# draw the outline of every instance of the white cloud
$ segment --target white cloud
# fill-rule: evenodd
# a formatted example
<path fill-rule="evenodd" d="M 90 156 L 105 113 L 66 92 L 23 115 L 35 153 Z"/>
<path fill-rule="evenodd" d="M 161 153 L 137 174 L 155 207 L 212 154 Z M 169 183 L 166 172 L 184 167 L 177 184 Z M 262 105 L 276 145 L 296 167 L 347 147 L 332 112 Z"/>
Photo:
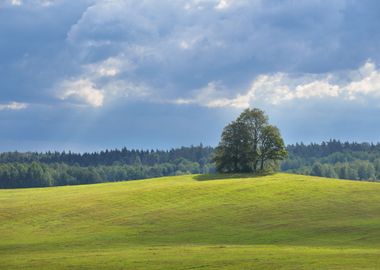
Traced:
<path fill-rule="evenodd" d="M 194 43 L 182 40 L 181 42 L 180 40 L 180 45 L 179 43 L 180 48 L 186 50 L 191 48 L 194 44 Z"/>
<path fill-rule="evenodd" d="M 84 71 L 86 74 L 86 76 L 90 76 L 94 79 L 98 79 L 104 77 L 115 77 L 121 73 L 124 72 L 133 70 L 134 66 L 128 60 L 121 57 L 110 57 L 106 59 L 105 60 L 90 64 L 84 66 Z"/>
<path fill-rule="evenodd" d="M 319 75 L 313 74 L 302 74 L 297 76 L 283 73 L 267 74 L 258 76 L 252 83 L 248 90 L 233 97 L 226 97 L 228 92 L 225 87 L 221 83 L 217 84 L 214 82 L 209 83 L 207 87 L 194 91 L 192 98 L 180 98 L 175 101 L 176 104 L 196 104 L 212 108 L 217 107 L 222 107 L 245 108 L 255 104 L 267 104 L 276 105 L 295 100 L 311 100 L 327 98 L 337 98 L 349 101 L 359 99 L 366 99 L 369 101 L 375 99 L 380 99 L 380 73 L 373 62 L 369 61 L 355 71 L 348 71 L 344 74 L 336 74 L 332 73 Z M 340 81 L 343 76 L 345 83 L 333 83 L 333 81 Z"/>
<path fill-rule="evenodd" d="M 26 0 L 28 1 L 20 0 L 0 0 L 0 6 L 2 5 L 2 1 L 4 5 L 9 5 L 17 7 L 37 7 L 35 6 L 42 7 L 48 7 L 54 4 L 55 4 L 56 0 Z"/>
<path fill-rule="evenodd" d="M 67 34 L 67 43 L 75 49 L 81 71 L 75 76 L 73 80 L 87 79 L 104 95 L 102 104 L 118 97 L 151 96 L 145 100 L 154 102 L 153 97 L 156 92 L 157 99 L 179 104 L 198 104 L 209 107 L 227 107 L 244 108 L 256 103 L 279 104 L 296 100 L 309 100 L 329 98 L 357 99 L 363 95 L 373 95 L 376 91 L 377 69 L 370 61 L 359 70 L 353 71 L 361 74 L 348 78 L 348 84 L 336 79 L 340 75 L 327 73 L 318 75 L 299 72 L 339 70 L 336 66 L 336 59 L 330 59 L 329 52 L 335 55 L 337 51 L 342 52 L 340 42 L 335 34 L 325 33 L 323 29 L 339 25 L 343 17 L 338 14 L 346 5 L 341 0 L 329 6 L 314 0 L 298 5 L 296 10 L 288 3 L 276 3 L 271 1 L 251 0 L 185 0 L 177 1 L 163 0 L 159 5 L 154 2 L 133 0 L 118 1 L 96 1 L 82 13 L 81 17 L 70 29 Z M 201 82 L 207 85 L 201 89 L 193 89 Z M 104 59 L 98 62 L 84 63 L 90 59 Z M 265 69 L 267 73 L 273 70 L 282 72 L 262 74 Z M 149 89 L 157 89 L 153 94 Z"/>
<path fill-rule="evenodd" d="M 65 80 L 59 84 L 58 91 L 58 98 L 62 100 L 75 100 L 95 107 L 99 107 L 119 101 L 120 98 L 137 99 L 151 97 L 151 91 L 149 85 L 134 78 L 129 78 L 129 74 L 134 73 L 135 65 L 127 58 L 122 53 L 121 55 L 107 58 L 104 60 L 84 65 L 83 64 L 81 73 L 77 76 L 69 80 Z M 143 48 L 137 47 L 133 49 L 139 57 L 144 57 L 146 52 Z"/>
<path fill-rule="evenodd" d="M 380 98 L 380 73 L 373 62 L 369 61 L 356 70 L 343 73 L 309 74 L 297 74 L 279 73 L 259 75 L 247 90 L 234 95 L 232 91 L 220 81 L 212 81 L 203 88 L 192 91 L 191 97 L 181 97 L 174 99 L 160 97 L 155 99 L 150 90 L 149 86 L 143 83 L 137 83 L 118 76 L 124 71 L 133 70 L 133 66 L 125 59 L 112 57 L 102 61 L 84 66 L 83 74 L 77 79 L 64 81 L 61 85 L 59 98 L 63 100 L 76 100 L 94 107 L 101 107 L 106 99 L 110 101 L 123 97 L 135 98 L 139 97 L 151 102 L 162 102 L 162 100 L 179 105 L 192 104 L 213 108 L 223 107 L 244 108 L 254 105 L 266 104 L 277 105 L 296 100 L 310 100 L 330 98 L 338 98 L 349 101 L 368 98 Z"/>
<path fill-rule="evenodd" d="M 11 0 L 11 4 L 15 6 L 21 6 L 22 5 L 22 1 L 20 0 Z"/>
<path fill-rule="evenodd" d="M 315 97 L 326 95 L 330 91 L 337 91 L 324 77 L 315 82 L 307 80 L 293 87 L 285 81 L 275 82 L 281 75 L 287 80 L 292 80 L 287 73 L 263 74 L 262 81 L 254 81 L 266 87 L 270 97 L 260 89 L 243 89 L 242 85 L 246 85 L 261 72 L 261 67 L 265 65 L 267 71 L 274 67 L 285 72 L 289 70 L 299 72 L 295 67 L 308 63 L 312 54 L 321 55 L 319 51 L 304 40 L 303 27 L 297 28 L 305 23 L 314 26 L 306 33 L 316 35 L 320 41 L 319 28 L 336 24 L 339 19 L 335 12 L 341 5 L 326 8 L 332 16 L 327 16 L 322 24 L 313 23 L 315 18 L 307 13 L 299 18 L 294 18 L 297 29 L 290 31 L 281 25 L 281 20 L 304 11 L 314 10 L 316 3 L 306 3 L 299 6 L 300 10 L 292 11 L 287 4 L 268 2 L 257 0 L 184 0 L 176 1 L 164 0 L 159 2 L 131 0 L 127 1 L 97 1 L 87 9 L 67 33 L 67 43 L 74 47 L 78 55 L 111 57 L 106 60 L 85 65 L 79 61 L 85 70 L 76 77 L 88 78 L 103 90 L 106 100 L 109 95 L 106 85 L 112 85 L 112 81 L 118 81 L 117 85 L 125 84 L 127 89 L 156 89 L 160 92 L 160 99 L 180 104 L 196 103 L 211 107 L 246 107 L 254 100 L 264 100 L 274 104 L 287 100 L 315 95 Z M 200 80 L 203 83 L 217 81 L 225 85 L 225 89 L 219 89 L 212 94 L 208 93 L 206 98 L 200 90 L 194 91 L 194 84 L 199 85 Z M 337 42 L 324 42 L 324 46 L 336 48 Z M 324 92 L 316 93 L 313 89 L 318 86 L 322 86 Z M 281 14 L 279 20 L 272 20 Z M 133 94 L 139 91 L 131 90 Z"/>
<path fill-rule="evenodd" d="M 60 85 L 61 91 L 59 98 L 63 100 L 72 100 L 83 103 L 95 107 L 99 107 L 103 106 L 104 96 L 103 92 L 99 89 L 97 89 L 93 82 L 87 79 L 78 79 L 80 80 L 69 81 L 65 81 Z"/>
<path fill-rule="evenodd" d="M 341 91 L 340 87 L 337 85 L 330 84 L 327 80 L 316 80 L 318 81 L 313 81 L 309 83 L 298 85 L 295 90 L 292 97 L 291 95 L 289 99 L 293 99 L 297 98 L 300 99 L 304 98 L 307 99 L 317 97 L 337 97 L 340 95 Z"/>
<path fill-rule="evenodd" d="M 216 9 L 221 10 L 225 9 L 229 7 L 231 3 L 231 0 L 220 0 L 215 7 Z"/>
<path fill-rule="evenodd" d="M 22 110 L 28 108 L 29 105 L 25 103 L 13 102 L 5 104 L 0 104 L 0 111 L 5 110 Z"/>
<path fill-rule="evenodd" d="M 137 83 L 129 81 L 127 78 L 118 76 L 124 72 L 130 72 L 135 67 L 126 60 L 122 57 L 111 57 L 103 61 L 85 65 L 82 68 L 82 74 L 75 78 L 61 82 L 58 87 L 58 98 L 62 100 L 71 100 L 89 105 L 93 107 L 102 107 L 106 101 L 112 101 L 127 97 L 146 97 L 150 95 L 150 90 L 148 86 L 142 83 Z"/>
<path fill-rule="evenodd" d="M 348 84 L 346 88 L 347 88 L 348 94 L 350 100 L 354 100 L 360 97 L 372 96 L 376 98 L 380 98 L 380 71 L 378 71 L 373 63 L 367 62 L 359 71 L 360 75 L 361 73 L 361 78 Z"/>

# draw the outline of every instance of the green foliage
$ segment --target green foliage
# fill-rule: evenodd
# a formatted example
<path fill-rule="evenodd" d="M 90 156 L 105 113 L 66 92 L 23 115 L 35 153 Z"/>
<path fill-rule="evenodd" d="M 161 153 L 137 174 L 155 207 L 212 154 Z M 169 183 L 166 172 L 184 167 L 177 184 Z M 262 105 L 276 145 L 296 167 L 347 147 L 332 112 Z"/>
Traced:
<path fill-rule="evenodd" d="M 221 141 L 215 151 L 214 158 L 217 170 L 222 173 L 234 173 L 245 172 L 262 173 L 266 171 L 271 171 L 276 167 L 272 166 L 278 161 L 284 159 L 287 155 L 284 143 L 279 131 L 276 127 L 268 124 L 268 118 L 263 111 L 256 109 L 245 109 L 237 119 L 225 127 L 221 137 Z"/>
<path fill-rule="evenodd" d="M 250 131 L 244 123 L 239 121 L 235 121 L 225 127 L 222 135 L 222 139 L 219 145 L 216 149 L 215 154 L 215 161 L 218 172 L 226 172 L 230 173 L 247 172 L 251 171 L 253 153 L 251 148 L 252 144 Z"/>
<path fill-rule="evenodd" d="M 313 144 L 307 145 L 301 144 L 291 145 L 287 147 L 289 154 L 288 159 L 282 162 L 281 167 L 282 171 L 310 175 L 334 178 L 357 180 L 363 180 L 376 181 L 380 179 L 380 144 L 356 143 L 342 143 L 336 140 L 332 140 L 321 144 Z"/>
<path fill-rule="evenodd" d="M 16 152 L 4 153 L 0 153 L 0 188 L 44 187 L 53 186 L 88 184 L 140 179 L 165 176 L 202 173 L 209 173 L 215 171 L 214 164 L 211 163 L 211 155 L 213 148 L 204 146 L 201 144 L 197 146 L 183 147 L 167 151 L 157 150 L 143 151 L 145 150 L 129 150 L 125 148 L 118 150 L 108 150 L 99 152 L 78 154 L 70 152 L 22 153 Z"/>
<path fill-rule="evenodd" d="M 130 150 L 126 148 L 89 153 L 74 153 L 70 151 L 68 152 L 48 152 L 44 153 L 30 152 L 23 153 L 17 152 L 12 152 L 0 153 L 0 163 L 32 163 L 33 161 L 46 164 L 61 163 L 72 165 L 78 165 L 82 167 L 96 166 L 125 165 L 141 165 L 152 166 L 165 163 L 172 163 L 179 158 L 183 158 L 189 161 L 201 164 L 209 163 L 210 159 L 210 156 L 214 149 L 211 147 L 205 147 L 201 144 L 197 146 L 184 147 L 173 149 L 167 151 L 163 150 Z"/>
<path fill-rule="evenodd" d="M 214 171 L 213 166 L 209 164 L 203 164 L 203 166 L 196 162 L 189 161 L 183 158 L 179 158 L 170 163 L 157 164 L 152 166 L 140 165 L 123 165 L 101 166 L 92 166 L 88 167 L 72 166 L 65 164 L 45 164 L 37 162 L 27 163 L 14 163 L 0 164 L 0 188 L 15 188 L 59 186 L 68 185 L 91 184 L 105 182 L 110 182 L 141 179 L 164 176 L 190 174 L 203 173 L 209 173 Z"/>
<path fill-rule="evenodd" d="M 155 150 L 150 151 L 128 150 L 124 148 L 120 150 L 107 150 L 102 152 L 78 154 L 70 152 L 27 153 L 12 152 L 0 154 L 0 188 L 33 187 L 41 187 L 128 180 L 193 173 L 204 173 L 215 172 L 215 165 L 212 161 L 213 148 L 200 146 L 183 147 L 166 151 Z M 266 159 L 263 172 L 281 171 L 301 174 L 355 180 L 378 181 L 380 177 L 380 144 L 356 143 L 342 143 L 335 140 L 323 143 L 306 145 L 302 144 L 290 145 L 286 147 L 290 156 L 285 160 Z M 254 164 L 258 164 L 257 170 L 261 169 L 260 159 L 251 162 L 252 142 L 244 139 L 248 136 L 243 129 L 234 137 L 241 138 L 230 145 L 226 144 L 215 149 L 215 156 L 217 163 L 226 172 L 250 171 Z M 277 129 L 267 124 L 262 135 L 274 133 L 273 138 L 274 144 L 264 147 L 266 144 L 258 145 L 257 153 L 265 153 L 270 157 L 279 158 L 285 155 L 283 143 Z M 227 135 L 233 137 L 233 130 L 240 129 L 238 124 L 239 129 L 236 127 L 229 130 Z M 319 172 L 315 171 L 316 162 L 320 164 Z M 235 165 L 230 160 L 242 160 Z M 273 153 L 265 150 L 274 149 Z M 239 146 L 235 150 L 233 145 Z M 259 121 L 265 121 L 265 117 Z M 34 166 L 30 167 L 34 161 Z M 260 156 L 265 158 L 264 154 Z"/>
<path fill-rule="evenodd" d="M 305 269 L 378 269 L 380 249 L 380 185 L 375 183 L 348 181 L 339 181 L 307 176 L 283 174 L 252 178 L 246 175 L 183 176 L 139 181 L 38 189 L 0 190 L 0 268 L 9 270 L 18 269 L 137 269 L 173 269 L 226 269 L 230 270 L 251 269 L 280 269 L 284 270 Z"/>

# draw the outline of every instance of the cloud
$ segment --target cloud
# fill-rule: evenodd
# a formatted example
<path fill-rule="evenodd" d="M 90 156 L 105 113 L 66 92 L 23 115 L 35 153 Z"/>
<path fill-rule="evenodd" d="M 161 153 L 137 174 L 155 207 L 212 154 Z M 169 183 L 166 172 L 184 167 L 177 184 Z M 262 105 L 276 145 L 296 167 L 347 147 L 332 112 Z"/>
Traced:
<path fill-rule="evenodd" d="M 326 75 L 355 67 L 369 57 L 375 65 L 380 59 L 371 48 L 376 48 L 380 41 L 377 35 L 363 39 L 368 42 L 360 45 L 361 50 L 356 50 L 358 29 L 371 28 L 371 21 L 356 20 L 356 27 L 347 27 L 356 16 L 356 10 L 363 12 L 372 18 L 371 10 L 362 5 L 340 0 L 328 4 L 315 0 L 295 4 L 291 1 L 199 0 L 162 1 L 158 4 L 153 1 L 121 0 L 106 1 L 95 0 L 84 1 L 82 6 L 63 0 L 32 0 L 40 5 L 52 5 L 50 9 L 38 9 L 31 11 L 25 7 L 20 7 L 26 15 L 32 13 L 33 17 L 43 18 L 33 28 L 40 29 L 40 25 L 51 25 L 51 18 L 57 18 L 65 32 L 57 34 L 64 40 L 47 39 L 39 43 L 39 53 L 34 60 L 27 46 L 20 51 L 12 63 L 6 63 L 14 73 L 30 72 L 29 77 L 33 77 L 31 70 L 40 70 L 41 76 L 27 85 L 41 84 L 45 91 L 27 90 L 42 99 L 48 99 L 40 93 L 47 93 L 50 97 L 56 86 L 68 81 L 89 81 L 103 96 L 103 105 L 117 100 L 118 95 L 131 97 L 126 102 L 142 95 L 148 103 L 157 100 L 173 100 L 179 103 L 197 103 L 210 107 L 233 107 L 242 108 L 259 101 L 275 104 L 288 100 L 322 98 L 330 95 L 341 96 L 341 83 L 337 84 Z M 77 16 L 65 21 L 59 17 L 65 7 Z M 217 84 L 213 94 L 202 88 L 212 83 Z M 359 98 L 358 92 L 350 89 L 351 99 Z M 43 54 L 47 54 L 48 63 L 42 63 Z M 14 29 L 2 29 L 2 32 L 15 32 Z M 55 27 L 41 37 L 49 36 Z M 55 69 L 50 69 L 50 65 L 63 67 Z M 9 99 L 15 89 L 9 89 Z M 203 89 L 206 95 L 194 89 Z M 52 44 L 50 49 L 43 44 Z M 349 58 L 344 54 L 350 52 Z"/>
<path fill-rule="evenodd" d="M 60 0 L 26 0 L 28 1 L 22 0 L 1 0 L 0 2 L 0 6 L 5 5 L 9 5 L 11 6 L 20 8 L 24 6 L 33 7 L 48 7 L 54 4 Z"/>
<path fill-rule="evenodd" d="M 220 126 L 212 130 L 205 121 L 199 124 L 199 130 L 208 130 L 203 135 L 211 140 L 211 132 L 218 134 L 224 123 L 236 116 L 237 111 L 249 106 L 262 107 L 272 116 L 277 113 L 277 123 L 299 123 L 303 127 L 316 112 L 326 112 L 333 107 L 335 111 L 326 115 L 333 120 L 354 110 L 350 117 L 357 115 L 372 121 L 368 126 L 379 126 L 376 117 L 369 118 L 368 108 L 373 108 L 371 115 L 379 115 L 379 90 L 380 36 L 378 29 L 380 2 L 375 0 L 356 1 L 336 0 L 331 1 L 257 0 L 164 0 L 160 1 L 146 0 L 84 0 L 80 1 L 60 0 L 17 0 L 22 5 L 12 5 L 12 0 L 0 0 L 0 75 L 2 99 L 7 101 L 20 100 L 31 107 L 23 113 L 29 117 L 24 125 L 20 125 L 21 112 L 12 117 L 2 114 L 16 134 L 30 134 L 24 130 L 27 125 L 42 123 L 48 118 L 53 119 L 50 123 L 64 126 L 71 121 L 75 124 L 79 111 L 84 122 L 93 123 L 95 129 L 98 122 L 92 119 L 101 115 L 105 124 L 117 114 L 128 115 L 137 121 L 127 129 L 140 130 L 145 122 L 150 126 L 168 121 L 173 127 L 184 125 L 193 127 L 191 120 L 197 115 L 219 119 Z M 181 136 L 167 134 L 156 140 L 180 140 Z M 289 107 L 297 119 L 289 120 Z M 82 105 L 75 106 L 67 113 L 66 104 Z M 187 112 L 173 120 L 178 111 Z M 328 122 L 325 117 L 314 125 Z M 35 137 L 39 136 L 40 128 L 36 128 Z M 70 135 L 63 130 L 58 136 Z M 194 136 L 188 132 L 189 143 Z M 303 137 L 295 132 L 293 138 Z M 169 117 L 158 116 L 160 111 Z M 332 138 L 336 132 L 331 128 Z M 334 123 L 333 128 L 342 128 Z"/>
<path fill-rule="evenodd" d="M 123 63 L 121 60 L 114 57 L 111 57 L 107 59 L 106 60 L 95 63 L 89 64 L 84 66 L 85 72 L 91 76 L 95 78 L 106 77 L 114 77 L 122 72 L 122 70 L 127 68 L 127 64 Z"/>
<path fill-rule="evenodd" d="M 62 100 L 70 100 L 95 107 L 99 107 L 103 106 L 104 96 L 102 90 L 96 88 L 96 86 L 90 80 L 84 79 L 78 79 L 80 80 L 69 81 L 65 81 L 60 84 L 61 92 L 58 97 Z"/>
<path fill-rule="evenodd" d="M 29 105 L 25 103 L 13 102 L 9 102 L 11 103 L 4 104 L 0 104 L 0 111 L 5 110 L 22 110 L 28 108 Z"/>
<path fill-rule="evenodd" d="M 225 9 L 229 7 L 232 1 L 230 0 L 220 0 L 215 7 L 217 9 L 221 10 Z"/>
<path fill-rule="evenodd" d="M 228 92 L 223 85 L 212 82 L 207 85 L 207 87 L 194 91 L 193 98 L 182 98 L 176 99 L 174 103 L 179 104 L 196 104 L 212 108 L 220 107 L 246 108 L 255 105 L 266 105 L 264 104 L 276 105 L 297 100 L 302 100 L 311 102 L 316 99 L 324 99 L 329 98 L 345 100 L 351 102 L 358 100 L 370 102 L 380 99 L 380 72 L 372 61 L 368 61 L 363 66 L 356 70 L 337 73 L 317 74 L 303 74 L 299 75 L 280 73 L 259 75 L 252 83 L 249 89 L 245 92 L 238 94 L 234 97 L 224 97 Z"/>
<path fill-rule="evenodd" d="M 343 45 L 334 33 L 339 30 L 344 19 L 341 14 L 345 12 L 348 4 L 343 1 L 337 1 L 328 5 L 315 0 L 295 5 L 289 1 L 201 0 L 161 1 L 159 5 L 152 1 L 129 1 L 97 1 L 84 12 L 78 21 L 69 28 L 66 37 L 67 44 L 77 53 L 80 66 L 86 65 L 90 66 L 106 59 L 121 58 L 123 62 L 134 67 L 126 72 L 120 72 L 120 68 L 108 67 L 97 70 L 104 75 L 114 76 L 134 84 L 143 84 L 152 89 L 160 89 L 163 99 L 174 98 L 200 88 L 210 82 L 220 82 L 226 85 L 226 89 L 243 89 L 253 78 L 266 73 L 285 73 L 302 72 L 321 73 L 336 69 L 334 57 L 344 51 Z M 321 65 L 321 52 L 327 57 Z"/>
<path fill-rule="evenodd" d="M 364 98 L 368 97 L 378 99 L 380 98 L 380 71 L 376 69 L 375 64 L 371 62 L 367 62 L 359 71 L 360 75 L 359 79 L 356 80 L 347 85 L 348 97 L 351 101 L 359 98 Z"/>
<path fill-rule="evenodd" d="M 324 78 L 315 79 L 306 78 L 307 74 L 325 74 L 351 68 L 369 58 L 376 64 L 380 60 L 376 54 L 360 55 L 350 49 L 352 28 L 346 31 L 347 14 L 357 6 L 340 0 L 327 4 L 314 0 L 295 5 L 291 1 L 199 0 L 161 1 L 159 5 L 153 1 L 124 0 L 102 1 L 86 1 L 87 6 L 72 23 L 67 25 L 63 46 L 51 60 L 56 65 L 65 64 L 54 77 L 55 82 L 50 82 L 50 91 L 63 82 L 69 80 L 77 81 L 83 79 L 90 81 L 103 95 L 103 105 L 118 101 L 116 91 L 121 96 L 128 96 L 125 102 L 132 101 L 134 97 L 145 96 L 145 101 L 168 100 L 186 103 L 201 103 L 211 107 L 246 107 L 254 100 L 268 99 L 273 103 L 315 96 L 324 96 L 337 90 L 335 84 Z M 219 93 L 213 99 L 211 94 L 201 102 L 193 89 L 201 89 L 216 81 L 223 95 Z M 257 78 L 256 84 L 261 83 L 263 87 L 269 88 L 282 76 L 282 81 L 277 83 L 271 98 L 257 90 L 252 90 L 248 93 L 249 84 L 255 88 L 251 78 Z M 367 51 L 375 46 L 377 38 L 368 39 L 368 44 L 360 47 Z M 61 8 L 52 11 L 57 12 L 70 2 L 64 1 L 48 1 L 44 2 L 59 3 Z M 303 74 L 304 82 L 295 82 L 292 78 L 295 74 Z M 350 57 L 344 57 L 343 52 L 352 51 Z"/>
<path fill-rule="evenodd" d="M 130 82 L 123 74 L 128 71 L 133 70 L 133 66 L 121 56 L 122 57 L 111 57 L 101 61 L 90 64 L 83 65 L 79 76 L 68 80 L 66 79 L 59 83 L 57 88 L 58 93 L 57 96 L 60 100 L 72 102 L 73 100 L 77 102 L 89 105 L 96 108 L 100 108 L 107 102 L 111 102 L 126 97 L 130 98 L 145 97 L 150 96 L 150 89 L 145 84 L 134 82 Z"/>
<path fill-rule="evenodd" d="M 18 6 L 22 5 L 22 1 L 20 0 L 11 0 L 11 4 L 15 6 Z"/>
<path fill-rule="evenodd" d="M 192 98 L 179 98 L 172 101 L 168 101 L 169 103 L 173 103 L 178 105 L 195 104 L 211 108 L 224 107 L 235 107 L 239 108 L 244 107 L 250 106 L 248 105 L 245 97 L 240 97 L 229 99 L 223 96 L 228 93 L 223 85 L 219 82 L 210 82 L 207 86 L 198 90 L 194 91 L 194 94 Z"/>

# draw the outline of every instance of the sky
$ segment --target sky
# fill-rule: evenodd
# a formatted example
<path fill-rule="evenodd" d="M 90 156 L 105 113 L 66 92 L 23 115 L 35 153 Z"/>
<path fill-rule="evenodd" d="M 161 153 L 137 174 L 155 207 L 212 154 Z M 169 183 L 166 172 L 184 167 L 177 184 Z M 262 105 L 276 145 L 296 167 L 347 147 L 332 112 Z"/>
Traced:
<path fill-rule="evenodd" d="M 0 151 L 38 151 L 53 150 L 94 151 L 124 147 L 143 149 L 168 149 L 173 147 L 203 144 L 217 146 L 224 126 L 233 120 L 246 108 L 262 108 L 268 115 L 271 123 L 279 127 L 286 143 L 326 141 L 333 138 L 347 141 L 380 142 L 380 1 L 329 0 L 296 0 L 125 0 L 0 0 Z"/>

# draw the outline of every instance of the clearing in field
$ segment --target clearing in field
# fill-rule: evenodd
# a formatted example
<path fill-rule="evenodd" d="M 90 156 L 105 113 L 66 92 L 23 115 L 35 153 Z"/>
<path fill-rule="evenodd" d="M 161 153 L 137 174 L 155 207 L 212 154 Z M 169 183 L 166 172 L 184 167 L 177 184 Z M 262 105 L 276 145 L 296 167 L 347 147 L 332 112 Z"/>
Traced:
<path fill-rule="evenodd" d="M 137 181 L 81 186 L 9 190 L 0 190 L 0 269 L 7 269 L 311 269 L 380 269 L 380 184 L 374 183 L 336 180 L 286 174 L 277 174 L 269 176 L 252 178 L 238 176 L 225 179 L 221 176 L 212 178 L 205 176 L 183 176 Z"/>

